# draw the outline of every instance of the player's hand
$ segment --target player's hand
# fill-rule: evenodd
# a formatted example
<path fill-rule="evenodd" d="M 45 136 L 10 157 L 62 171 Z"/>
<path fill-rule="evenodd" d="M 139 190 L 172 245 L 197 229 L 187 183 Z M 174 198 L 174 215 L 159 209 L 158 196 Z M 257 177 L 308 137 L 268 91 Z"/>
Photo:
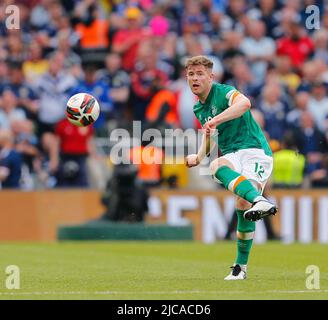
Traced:
<path fill-rule="evenodd" d="M 192 155 L 188 155 L 185 160 L 186 166 L 189 168 L 199 165 L 200 162 L 197 154 L 190 154 Z"/>
<path fill-rule="evenodd" d="M 214 120 L 214 119 L 211 120 L 205 123 L 203 127 L 204 129 L 204 133 L 208 136 L 209 136 L 213 135 L 216 131 L 217 124 L 216 123 Z"/>

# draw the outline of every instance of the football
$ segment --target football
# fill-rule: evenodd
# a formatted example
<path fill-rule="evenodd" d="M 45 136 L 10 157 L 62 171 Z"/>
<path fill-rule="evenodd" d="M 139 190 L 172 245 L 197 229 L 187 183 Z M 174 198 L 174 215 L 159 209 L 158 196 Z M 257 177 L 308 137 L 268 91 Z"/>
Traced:
<path fill-rule="evenodd" d="M 79 93 L 72 96 L 68 101 L 66 107 L 66 115 L 68 120 L 73 124 L 77 126 L 87 126 L 95 122 L 99 116 L 100 110 L 99 104 L 95 97 L 89 94 L 85 93 Z"/>

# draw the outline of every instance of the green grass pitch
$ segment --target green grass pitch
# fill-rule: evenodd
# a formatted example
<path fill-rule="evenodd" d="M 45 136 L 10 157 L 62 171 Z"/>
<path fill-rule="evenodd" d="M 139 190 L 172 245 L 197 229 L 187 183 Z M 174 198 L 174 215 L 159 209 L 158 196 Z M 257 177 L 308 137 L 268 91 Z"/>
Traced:
<path fill-rule="evenodd" d="M 254 245 L 249 262 L 248 277 L 246 281 L 224 281 L 223 279 L 228 273 L 235 256 L 235 243 L 231 241 L 210 245 L 194 242 L 73 242 L 51 243 L 0 243 L 0 299 L 132 299 L 175 299 L 209 300 L 264 299 L 328 299 L 328 246 L 317 244 L 302 245 L 298 244 L 285 245 L 278 242 Z M 20 289 L 6 289 L 7 274 L 5 270 L 8 265 L 17 265 L 20 271 Z M 306 283 L 308 265 L 317 265 L 320 270 L 320 289 L 307 290 Z"/>

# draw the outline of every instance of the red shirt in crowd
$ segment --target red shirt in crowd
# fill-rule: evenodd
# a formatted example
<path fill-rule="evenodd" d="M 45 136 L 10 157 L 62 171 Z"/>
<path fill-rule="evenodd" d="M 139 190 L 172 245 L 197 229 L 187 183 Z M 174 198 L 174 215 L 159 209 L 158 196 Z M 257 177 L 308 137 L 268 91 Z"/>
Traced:
<path fill-rule="evenodd" d="M 113 42 L 113 47 L 114 51 L 123 45 L 128 44 L 130 45 L 122 52 L 122 65 L 125 70 L 130 71 L 134 69 L 135 62 L 137 55 L 139 44 L 147 38 L 150 34 L 149 32 L 143 29 L 138 29 L 134 30 L 120 30 L 114 35 Z"/>
<path fill-rule="evenodd" d="M 300 40 L 295 41 L 288 37 L 285 37 L 278 40 L 277 45 L 277 55 L 286 55 L 290 57 L 292 62 L 293 66 L 298 68 L 301 67 L 304 62 L 307 58 L 314 50 L 314 45 L 312 41 L 309 37 L 305 36 L 298 39 Z"/>
<path fill-rule="evenodd" d="M 92 126 L 78 127 L 72 124 L 66 119 L 64 119 L 57 124 L 55 130 L 56 135 L 60 138 L 60 151 L 65 154 L 85 155 L 89 154 L 88 141 L 93 135 L 94 130 Z"/>

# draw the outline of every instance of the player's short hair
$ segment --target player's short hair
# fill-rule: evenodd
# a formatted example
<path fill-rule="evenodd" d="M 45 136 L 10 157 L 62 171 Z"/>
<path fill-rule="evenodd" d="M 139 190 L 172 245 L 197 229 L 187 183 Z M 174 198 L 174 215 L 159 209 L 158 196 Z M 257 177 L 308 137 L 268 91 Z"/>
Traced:
<path fill-rule="evenodd" d="M 214 68 L 213 67 L 213 63 L 210 59 L 205 56 L 201 55 L 199 55 L 187 59 L 185 65 L 186 70 L 189 66 L 193 66 L 202 65 L 207 68 L 210 69 Z"/>

